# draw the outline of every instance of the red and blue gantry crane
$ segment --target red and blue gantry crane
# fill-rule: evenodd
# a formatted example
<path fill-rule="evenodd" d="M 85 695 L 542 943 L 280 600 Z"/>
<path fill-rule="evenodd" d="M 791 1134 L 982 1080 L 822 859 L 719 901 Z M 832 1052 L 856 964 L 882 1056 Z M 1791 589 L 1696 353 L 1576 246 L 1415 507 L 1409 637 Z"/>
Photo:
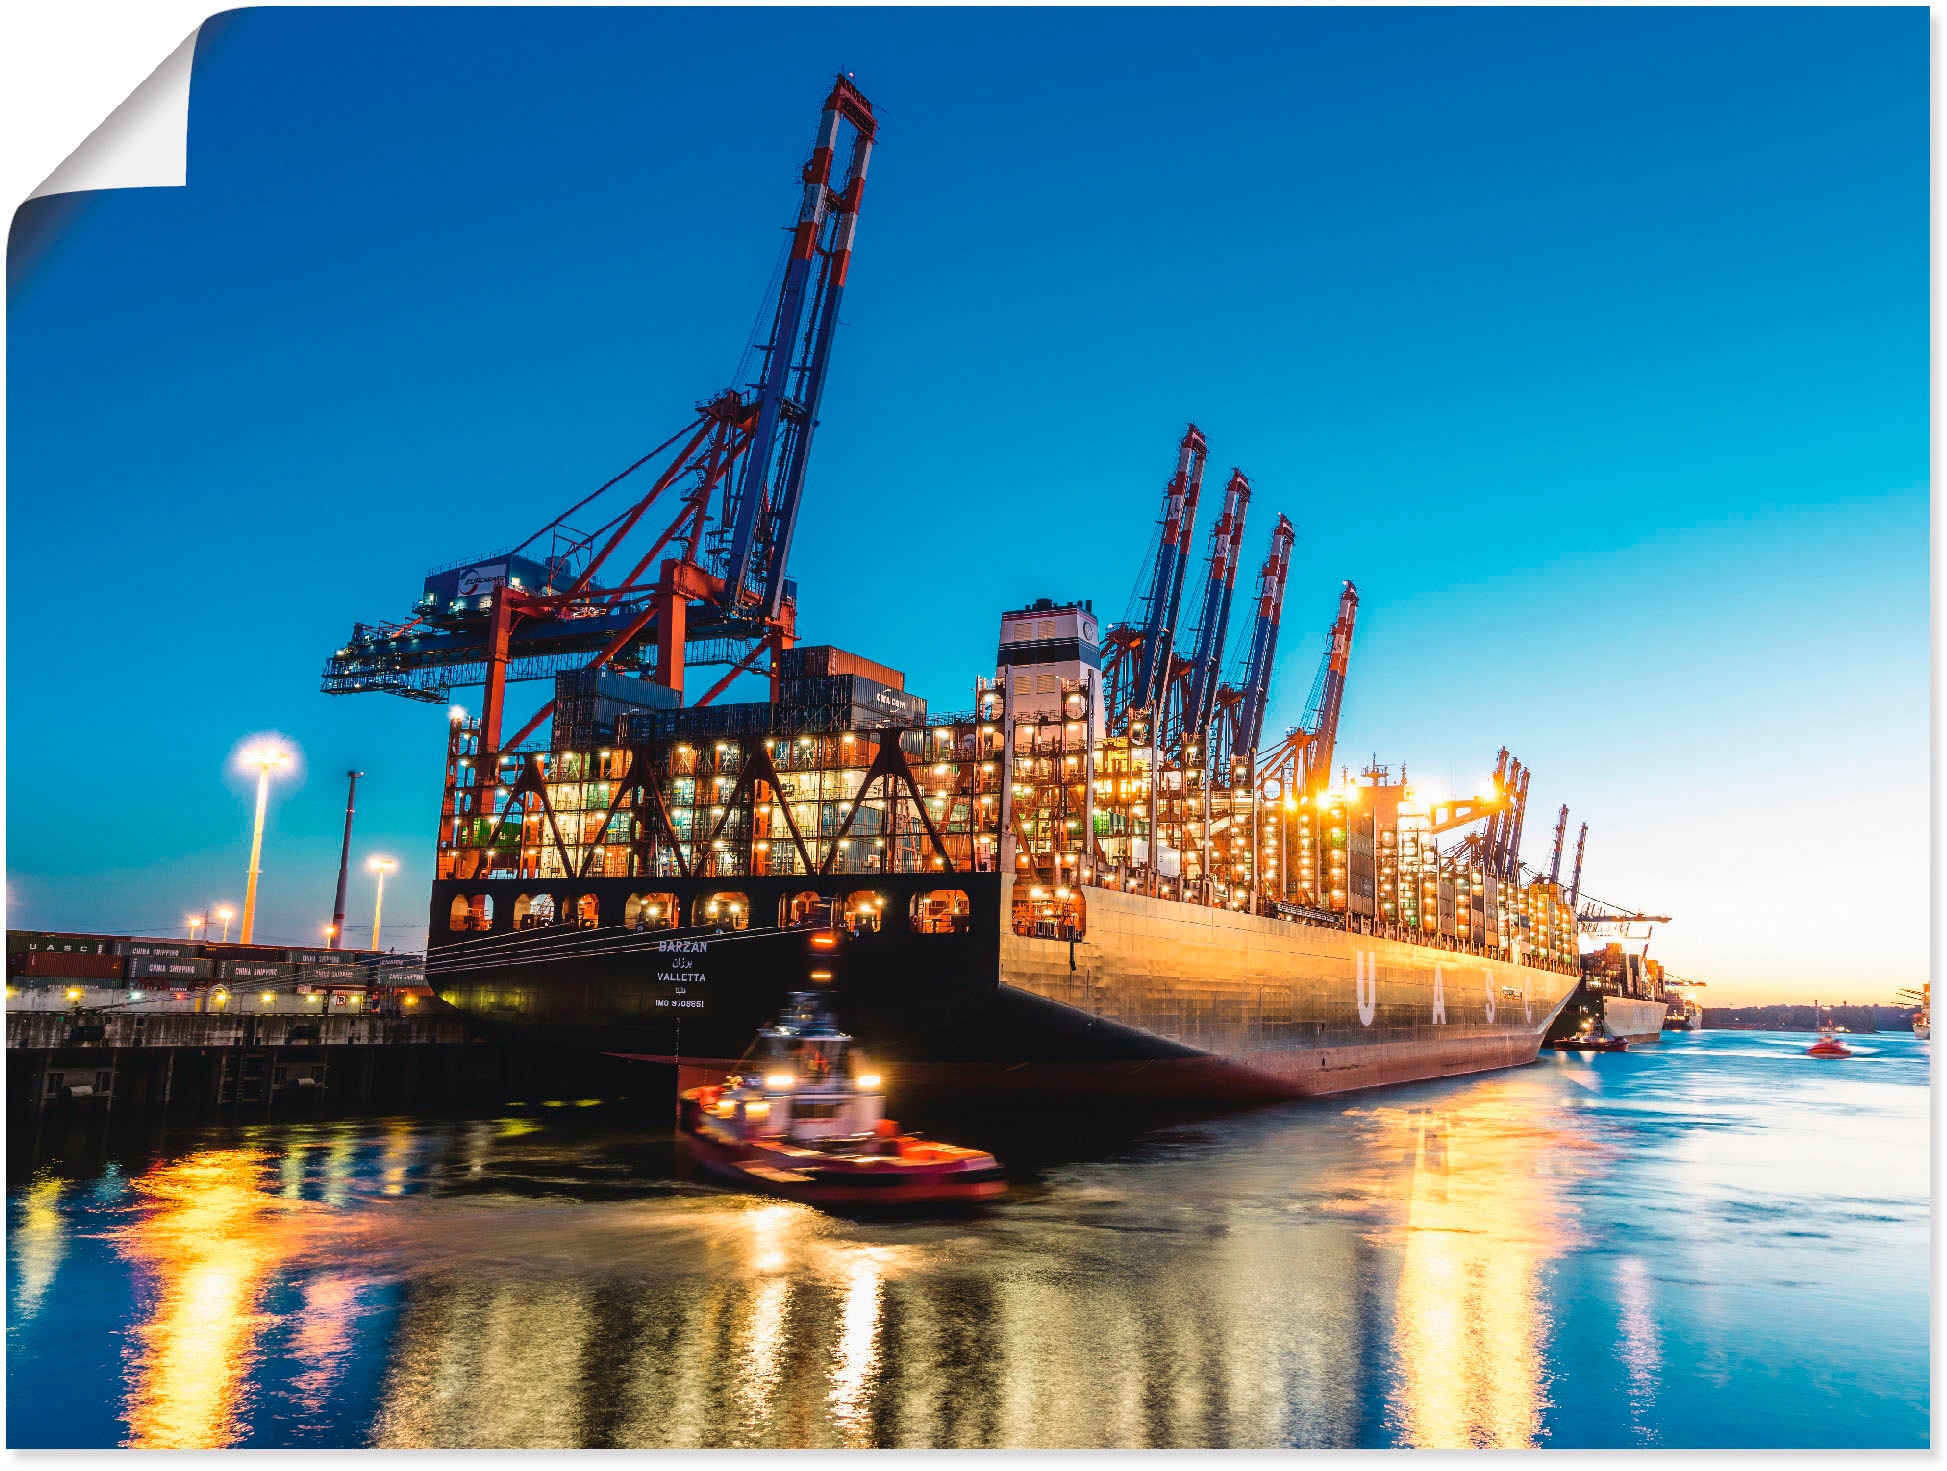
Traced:
<path fill-rule="evenodd" d="M 501 734 L 508 682 L 606 668 L 638 674 L 681 699 L 689 664 L 727 670 L 695 703 L 707 705 L 768 653 L 775 681 L 777 656 L 795 640 L 795 589 L 786 572 L 877 127 L 871 104 L 849 78 L 840 76 L 824 101 L 756 380 L 703 401 L 686 426 L 514 547 L 435 570 L 411 619 L 396 624 L 356 625 L 350 641 L 327 660 L 322 687 L 332 695 L 379 691 L 443 704 L 453 688 L 482 684 L 481 750 L 514 748 L 554 712 L 551 700 L 507 740 Z M 627 492 L 646 478 L 647 490 L 619 505 Z"/>

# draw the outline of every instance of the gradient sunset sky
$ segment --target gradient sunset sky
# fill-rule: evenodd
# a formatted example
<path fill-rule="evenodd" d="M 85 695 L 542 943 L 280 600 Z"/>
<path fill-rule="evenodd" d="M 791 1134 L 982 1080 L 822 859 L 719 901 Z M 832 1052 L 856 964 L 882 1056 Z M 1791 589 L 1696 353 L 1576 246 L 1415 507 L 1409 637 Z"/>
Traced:
<path fill-rule="evenodd" d="M 319 694 L 318 670 L 354 622 L 402 617 L 429 566 L 514 542 L 676 429 L 735 369 L 794 203 L 815 114 L 835 70 L 852 71 L 882 120 L 794 561 L 802 632 L 898 666 L 937 709 L 963 708 L 992 661 L 999 611 L 1042 595 L 1125 608 L 1185 421 L 1257 486 L 1248 565 L 1280 509 L 1299 526 L 1270 728 L 1298 720 L 1343 577 L 1363 595 L 1339 750 L 1469 789 L 1505 744 L 1535 769 L 1525 857 L 1542 863 L 1557 806 L 1590 825 L 1586 890 L 1674 917 L 1650 952 L 1709 987 L 1703 1001 L 1886 999 L 1928 973 L 1929 67 L 1925 9 L 798 11 L 269 9 L 231 12 L 206 26 L 193 78 L 188 186 L 54 198 L 16 214 L 9 255 L 8 925 L 164 933 L 243 890 L 249 791 L 225 761 L 247 733 L 280 730 L 305 756 L 273 806 L 259 935 L 308 943 L 329 917 L 347 766 L 363 768 L 357 854 L 394 853 L 387 943 L 421 943 L 445 730 L 442 707 Z"/>

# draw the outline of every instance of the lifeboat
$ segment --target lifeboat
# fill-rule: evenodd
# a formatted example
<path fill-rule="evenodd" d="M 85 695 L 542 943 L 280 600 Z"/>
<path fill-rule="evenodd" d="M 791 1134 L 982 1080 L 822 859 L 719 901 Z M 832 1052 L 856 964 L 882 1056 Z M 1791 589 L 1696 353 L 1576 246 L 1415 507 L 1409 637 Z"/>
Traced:
<path fill-rule="evenodd" d="M 679 1097 L 678 1147 L 700 1173 L 731 1186 L 823 1206 L 919 1206 L 974 1202 L 999 1196 L 1007 1186 L 997 1161 L 987 1152 L 920 1138 L 884 1116 L 885 1097 L 878 1074 L 853 1070 L 852 1037 L 839 1030 L 814 993 L 795 993 L 774 1025 L 760 1030 L 753 1050 L 761 1054 L 720 1083 L 685 1090 Z"/>

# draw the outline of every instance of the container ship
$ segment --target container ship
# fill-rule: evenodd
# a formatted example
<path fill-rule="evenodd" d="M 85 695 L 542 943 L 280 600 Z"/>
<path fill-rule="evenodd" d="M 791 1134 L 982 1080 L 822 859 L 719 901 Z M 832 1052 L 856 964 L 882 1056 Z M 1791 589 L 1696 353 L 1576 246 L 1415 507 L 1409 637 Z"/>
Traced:
<path fill-rule="evenodd" d="M 1645 953 L 1628 951 L 1621 943 L 1613 942 L 1581 955 L 1582 980 L 1563 1007 L 1550 1032 L 1550 1041 L 1584 1032 L 1622 1040 L 1634 1046 L 1659 1041 L 1665 1030 L 1690 1030 L 1693 1023 L 1692 1002 L 1669 986 L 1663 967 Z"/>
<path fill-rule="evenodd" d="M 1526 1063 L 1580 981 L 1576 889 L 1559 881 L 1562 826 L 1547 876 L 1520 864 L 1529 773 L 1505 751 L 1475 796 L 1447 797 L 1374 762 L 1356 776 L 1333 765 L 1359 597 L 1346 582 L 1302 722 L 1270 741 L 1264 730 L 1295 529 L 1276 516 L 1248 607 L 1231 617 L 1255 487 L 1241 469 L 1231 472 L 1197 554 L 1208 443 L 1195 425 L 1182 434 L 1128 617 L 1104 627 L 1087 598 L 1000 611 L 996 666 L 972 676 L 962 710 L 934 713 L 894 667 L 799 637 L 795 582 L 785 575 L 878 121 L 851 79 L 839 77 L 826 100 L 754 376 L 703 400 L 688 425 L 518 544 L 431 572 L 403 620 L 359 626 L 325 664 L 327 693 L 381 692 L 447 705 L 456 689 L 481 688 L 478 712 L 451 707 L 426 965 L 438 994 L 478 1017 L 578 1047 L 672 1063 L 696 1078 L 722 1072 L 792 991 L 831 985 L 841 1017 L 897 1088 L 1219 1099 L 1315 1095 Z M 553 695 L 509 734 L 509 685 L 551 679 Z M 737 685 L 766 697 L 720 703 Z"/>

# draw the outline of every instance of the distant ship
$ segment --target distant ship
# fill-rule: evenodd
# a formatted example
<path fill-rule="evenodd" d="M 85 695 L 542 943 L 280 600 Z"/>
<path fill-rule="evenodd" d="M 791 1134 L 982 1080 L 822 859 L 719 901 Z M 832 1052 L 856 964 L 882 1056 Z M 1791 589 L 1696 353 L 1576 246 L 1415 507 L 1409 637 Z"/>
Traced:
<path fill-rule="evenodd" d="M 1930 982 L 1923 984 L 1918 992 L 1908 989 L 1898 992 L 1897 1000 L 1915 1007 L 1912 1020 L 1913 1035 L 1922 1040 L 1930 1039 Z"/>
<path fill-rule="evenodd" d="M 1549 1040 L 1565 1039 L 1591 1031 L 1636 1045 L 1659 1041 L 1665 1029 L 1688 1029 L 1689 1021 L 1676 1028 L 1669 1023 L 1673 1005 L 1682 1006 L 1683 997 L 1672 998 L 1665 985 L 1662 966 L 1642 953 L 1626 951 L 1620 943 L 1614 942 L 1581 956 L 1581 982 L 1566 1002 L 1549 1031 Z"/>

